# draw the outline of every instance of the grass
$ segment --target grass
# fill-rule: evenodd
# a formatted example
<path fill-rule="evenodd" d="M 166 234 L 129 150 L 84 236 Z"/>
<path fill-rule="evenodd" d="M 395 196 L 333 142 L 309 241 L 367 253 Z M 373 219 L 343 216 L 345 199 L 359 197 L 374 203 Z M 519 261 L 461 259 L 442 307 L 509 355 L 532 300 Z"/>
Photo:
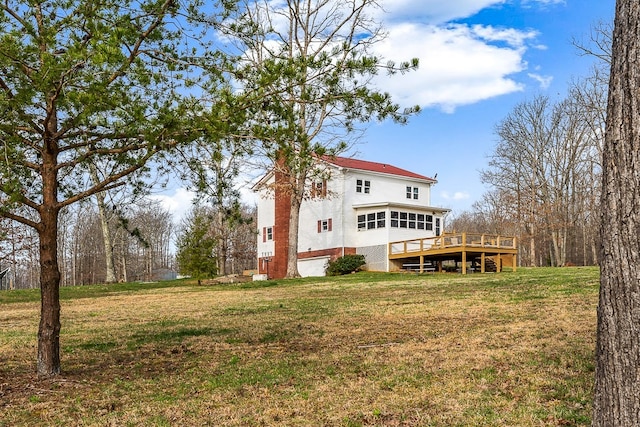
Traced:
<path fill-rule="evenodd" d="M 462 275 L 361 273 L 342 277 L 275 281 L 205 287 L 186 281 L 157 284 L 130 284 L 62 289 L 62 376 L 53 380 L 38 380 L 34 374 L 39 303 L 37 291 L 0 291 L 0 426 L 256 426 L 325 426 L 578 426 L 590 424 L 598 276 L 596 268 L 522 269 L 515 273 Z"/>

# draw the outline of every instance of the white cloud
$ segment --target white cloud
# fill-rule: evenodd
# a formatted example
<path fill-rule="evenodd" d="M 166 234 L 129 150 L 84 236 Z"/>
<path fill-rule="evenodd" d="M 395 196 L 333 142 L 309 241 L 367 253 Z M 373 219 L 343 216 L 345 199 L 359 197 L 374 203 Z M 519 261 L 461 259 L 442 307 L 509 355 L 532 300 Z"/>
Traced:
<path fill-rule="evenodd" d="M 376 55 L 398 62 L 416 57 L 420 59 L 419 70 L 391 77 L 381 76 L 376 79 L 376 84 L 383 90 L 391 93 L 395 100 L 404 106 L 419 104 L 423 107 L 438 107 L 451 113 L 457 106 L 470 104 L 497 96 L 523 90 L 523 85 L 514 79 L 515 75 L 525 70 L 528 66 L 523 56 L 527 49 L 526 42 L 536 37 L 537 33 L 533 31 L 522 31 L 514 29 L 498 29 L 490 26 L 453 24 L 445 26 L 438 26 L 413 23 L 402 23 L 390 28 L 388 37 L 376 46 Z"/>
<path fill-rule="evenodd" d="M 148 196 L 152 199 L 160 201 L 161 205 L 173 215 L 173 222 L 178 225 L 182 219 L 191 208 L 192 206 L 192 202 L 195 198 L 196 194 L 195 193 L 184 188 L 177 188 L 173 194 L 159 194 Z"/>
<path fill-rule="evenodd" d="M 440 195 L 444 200 L 450 200 L 457 201 L 470 199 L 470 194 L 466 192 L 463 192 L 459 191 L 452 194 L 446 191 L 444 191 L 440 193 Z"/>
<path fill-rule="evenodd" d="M 553 76 L 544 76 L 534 73 L 528 73 L 528 76 L 533 79 L 540 83 L 540 88 L 543 90 L 547 90 L 550 85 L 553 79 Z"/>
<path fill-rule="evenodd" d="M 566 4 L 566 0 L 523 0 L 522 4 L 526 6 L 533 3 L 534 4 L 538 3 L 544 6 L 558 4 Z"/>
<path fill-rule="evenodd" d="M 428 23 L 429 24 L 440 24 L 448 22 L 452 20 L 471 16 L 483 9 L 496 5 L 503 4 L 507 0 L 450 0 L 446 1 L 440 0 L 383 0 L 382 7 L 384 11 L 378 18 L 388 22 L 392 22 L 398 20 Z"/>
<path fill-rule="evenodd" d="M 158 194 L 150 195 L 149 198 L 159 201 L 162 207 L 170 212 L 173 216 L 173 222 L 178 225 L 192 207 L 197 195 L 195 192 L 194 192 L 181 187 L 174 190 L 173 193 Z M 252 206 L 257 203 L 258 199 L 257 194 L 253 192 L 249 186 L 241 186 L 239 189 L 242 203 Z"/>

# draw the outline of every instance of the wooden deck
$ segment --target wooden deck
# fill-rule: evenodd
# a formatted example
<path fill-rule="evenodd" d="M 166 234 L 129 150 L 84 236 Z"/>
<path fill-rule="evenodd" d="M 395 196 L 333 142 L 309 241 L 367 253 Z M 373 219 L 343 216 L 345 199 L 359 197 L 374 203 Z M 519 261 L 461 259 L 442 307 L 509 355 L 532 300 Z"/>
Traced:
<path fill-rule="evenodd" d="M 497 271 L 501 271 L 503 266 L 510 266 L 515 272 L 517 256 L 517 243 L 515 237 L 485 234 L 465 233 L 446 233 L 441 236 L 394 242 L 389 243 L 389 259 L 398 271 L 402 268 L 402 264 L 416 266 L 415 270 L 421 272 L 434 269 L 427 266 L 434 262 L 437 267 L 437 271 L 442 271 L 442 262 L 449 260 L 459 263 L 462 274 L 467 274 L 467 263 L 471 262 L 472 268 L 477 269 L 476 264 L 479 264 L 479 271 L 485 273 L 487 262 L 494 262 Z"/>

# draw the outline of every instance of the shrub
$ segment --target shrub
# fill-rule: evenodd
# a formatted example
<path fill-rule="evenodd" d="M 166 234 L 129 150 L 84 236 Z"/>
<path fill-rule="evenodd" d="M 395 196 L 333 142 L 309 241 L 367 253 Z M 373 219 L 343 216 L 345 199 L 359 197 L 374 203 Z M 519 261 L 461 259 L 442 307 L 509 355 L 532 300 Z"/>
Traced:
<path fill-rule="evenodd" d="M 360 267 L 366 263 L 364 255 L 357 254 L 359 255 L 347 255 L 338 258 L 334 261 L 330 261 L 327 266 L 325 271 L 328 276 L 335 276 L 347 274 L 354 272 L 359 271 Z"/>

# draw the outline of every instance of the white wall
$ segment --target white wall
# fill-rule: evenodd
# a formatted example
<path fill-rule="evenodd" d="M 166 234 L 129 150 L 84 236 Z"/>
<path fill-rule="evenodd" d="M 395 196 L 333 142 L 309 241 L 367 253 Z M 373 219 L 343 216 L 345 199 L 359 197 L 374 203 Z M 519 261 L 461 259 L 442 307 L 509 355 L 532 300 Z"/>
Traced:
<path fill-rule="evenodd" d="M 342 195 L 342 179 L 340 173 L 334 173 L 331 179 L 327 181 L 327 197 L 323 198 L 317 198 L 304 201 L 301 206 L 300 215 L 298 251 L 303 252 L 342 247 L 343 243 L 342 229 L 344 225 L 343 220 L 343 209 L 341 201 Z M 318 233 L 318 221 L 332 219 L 332 231 Z"/>
<path fill-rule="evenodd" d="M 273 256 L 275 247 L 273 239 L 272 241 L 263 242 L 263 227 L 270 227 L 275 225 L 275 200 L 273 195 L 267 195 L 267 191 L 261 191 L 258 198 L 257 203 L 258 212 L 257 213 L 257 255 L 259 258 L 268 252 Z M 273 177 L 267 181 L 267 185 L 273 184 L 274 179 Z"/>
<path fill-rule="evenodd" d="M 363 171 L 350 170 L 345 173 L 345 199 L 348 199 L 349 206 L 374 203 L 375 204 L 387 202 L 409 204 L 424 207 L 430 205 L 430 184 L 422 180 L 413 180 L 409 178 L 402 177 Z M 369 180 L 371 183 L 371 190 L 370 194 L 360 193 L 356 193 L 356 179 Z M 406 198 L 406 186 L 419 187 L 419 197 L 417 200 Z"/>
<path fill-rule="evenodd" d="M 383 244 L 393 241 L 435 236 L 435 218 L 443 216 L 430 209 L 430 184 L 418 180 L 414 181 L 407 178 L 350 170 L 345 174 L 344 183 L 344 201 L 345 223 L 350 225 L 345 228 L 345 241 L 350 242 L 347 246 L 365 247 Z M 403 229 L 390 227 L 390 210 L 429 214 L 434 216 L 434 230 Z M 357 216 L 370 213 L 376 213 L 385 210 L 386 228 L 357 230 Z M 356 193 L 356 179 L 371 180 L 371 194 Z M 419 196 L 417 200 L 406 198 L 406 186 L 419 187 Z M 358 206 L 357 210 L 353 206 Z"/>

